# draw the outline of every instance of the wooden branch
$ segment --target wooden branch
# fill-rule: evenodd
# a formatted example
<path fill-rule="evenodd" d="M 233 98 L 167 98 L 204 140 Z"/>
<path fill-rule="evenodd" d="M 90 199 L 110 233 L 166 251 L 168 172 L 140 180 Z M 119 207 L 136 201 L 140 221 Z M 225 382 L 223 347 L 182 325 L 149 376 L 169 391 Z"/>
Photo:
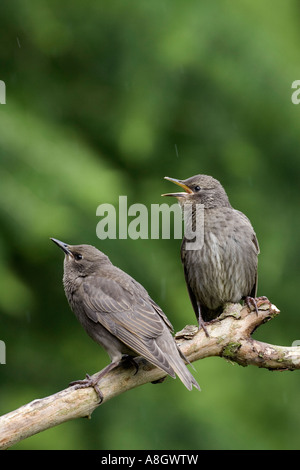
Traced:
<path fill-rule="evenodd" d="M 253 339 L 251 335 L 257 327 L 279 314 L 279 310 L 275 306 L 265 303 L 259 307 L 258 316 L 254 310 L 249 313 L 248 307 L 243 307 L 239 304 L 228 304 L 220 317 L 215 321 L 207 326 L 209 337 L 205 336 L 203 330 L 198 331 L 197 326 L 188 326 L 174 336 L 189 361 L 193 362 L 206 357 L 219 356 L 238 363 L 243 366 L 252 365 L 273 370 L 294 370 L 300 368 L 300 347 L 285 347 L 267 344 Z M 77 390 L 72 386 L 53 395 L 41 399 L 37 399 L 23 406 L 18 409 L 0 417 L 0 449 L 5 449 L 22 440 L 37 433 L 72 419 L 83 417 L 90 417 L 92 413 L 99 405 L 97 396 L 93 388 L 81 389 Z M 138 373 L 134 375 L 135 369 L 132 365 L 120 366 L 105 376 L 101 381 L 100 388 L 104 396 L 103 403 L 126 391 L 144 384 L 162 379 L 166 374 L 140 357 L 137 359 L 140 367 Z M 182 393 L 189 393 L 182 387 Z"/>

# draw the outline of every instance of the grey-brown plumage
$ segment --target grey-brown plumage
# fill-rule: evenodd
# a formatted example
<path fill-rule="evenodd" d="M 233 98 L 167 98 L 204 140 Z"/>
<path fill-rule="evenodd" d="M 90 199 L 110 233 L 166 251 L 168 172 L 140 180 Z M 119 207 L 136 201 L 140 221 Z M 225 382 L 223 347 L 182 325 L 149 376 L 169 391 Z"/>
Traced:
<path fill-rule="evenodd" d="M 172 325 L 162 310 L 150 297 L 144 287 L 123 271 L 112 264 L 107 256 L 91 245 L 76 245 L 72 246 L 52 238 L 52 240 L 65 252 L 63 281 L 65 293 L 71 308 L 89 336 L 104 348 L 110 356 L 111 363 L 98 374 L 94 380 L 88 376 L 86 380 L 71 383 L 84 387 L 93 386 L 101 398 L 101 393 L 96 385 L 100 378 L 119 364 L 124 357 L 142 356 L 174 378 L 176 373 L 190 391 L 193 386 L 200 389 L 198 384 L 184 363 L 185 358 L 177 346 L 171 333 Z"/>
<path fill-rule="evenodd" d="M 248 218 L 241 212 L 233 208 L 223 187 L 220 182 L 210 176 L 204 175 L 197 175 L 184 180 L 178 180 L 167 177 L 165 178 L 184 188 L 185 192 L 163 194 L 166 196 L 176 196 L 183 209 L 187 203 L 192 204 L 192 217 L 186 222 L 198 235 L 198 241 L 203 234 L 203 242 L 201 248 L 195 250 L 191 249 L 192 245 L 186 237 L 183 238 L 181 249 L 181 259 L 183 264 L 186 283 L 192 304 L 200 326 L 203 326 L 205 331 L 205 322 L 216 318 L 226 302 L 239 302 L 244 299 L 256 306 L 254 299 L 256 295 L 257 281 L 257 267 L 259 247 L 255 232 Z M 196 213 L 195 206 L 199 203 L 204 205 L 204 213 L 203 226 L 200 220 L 196 220 Z M 204 234 L 199 233 L 204 230 Z"/>

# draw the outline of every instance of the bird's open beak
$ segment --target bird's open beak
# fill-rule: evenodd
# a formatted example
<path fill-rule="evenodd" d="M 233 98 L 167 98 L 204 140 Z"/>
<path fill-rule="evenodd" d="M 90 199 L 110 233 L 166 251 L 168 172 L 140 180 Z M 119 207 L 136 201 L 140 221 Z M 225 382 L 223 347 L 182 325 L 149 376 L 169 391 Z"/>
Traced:
<path fill-rule="evenodd" d="M 69 248 L 69 245 L 61 241 L 54 238 L 50 238 L 51 240 L 63 250 L 66 255 L 72 255 L 72 254 Z"/>
<path fill-rule="evenodd" d="M 170 193 L 162 194 L 162 196 L 184 197 L 185 197 L 189 194 L 193 193 L 193 191 L 180 180 L 172 178 L 166 176 L 164 179 L 168 180 L 178 185 L 184 189 L 186 191 L 184 192 Z"/>

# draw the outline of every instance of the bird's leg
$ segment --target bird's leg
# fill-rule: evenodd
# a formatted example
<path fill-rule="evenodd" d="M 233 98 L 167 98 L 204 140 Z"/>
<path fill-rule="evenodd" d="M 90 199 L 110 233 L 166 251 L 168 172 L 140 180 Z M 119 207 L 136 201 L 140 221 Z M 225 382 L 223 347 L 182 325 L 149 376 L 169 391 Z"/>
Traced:
<path fill-rule="evenodd" d="M 119 365 L 121 361 L 120 360 L 111 363 L 99 372 L 97 373 L 92 377 L 88 374 L 86 374 L 86 378 L 82 380 L 77 380 L 70 383 L 69 386 L 71 386 L 75 385 L 75 389 L 80 389 L 84 388 L 93 387 L 98 396 L 99 400 L 99 404 L 101 404 L 103 400 L 103 395 L 98 386 L 98 383 L 100 379 L 104 377 L 107 373 L 115 368 Z"/>
<path fill-rule="evenodd" d="M 136 370 L 135 371 L 134 375 L 136 375 L 139 369 L 139 365 L 137 361 L 133 357 L 128 354 L 124 354 L 123 353 L 122 360 L 130 362 L 131 365 L 135 367 Z"/>
<path fill-rule="evenodd" d="M 136 375 L 139 369 L 139 365 L 135 358 L 127 354 L 124 354 L 122 358 L 125 361 L 131 362 L 129 363 L 134 366 L 136 370 L 135 371 L 134 375 Z M 152 382 L 150 383 L 154 384 L 161 383 L 167 378 L 165 377 L 162 378 Z"/>
<path fill-rule="evenodd" d="M 258 307 L 263 304 L 265 303 L 269 303 L 271 306 L 271 303 L 266 296 L 255 297 L 246 296 L 245 298 L 245 302 L 250 312 L 251 310 L 251 306 L 253 306 L 255 310 L 257 315 L 258 315 Z"/>
<path fill-rule="evenodd" d="M 200 303 L 197 302 L 198 312 L 198 323 L 199 331 L 202 328 L 207 338 L 208 336 L 209 338 L 209 334 L 206 327 L 206 323 L 203 319 L 201 311 Z"/>

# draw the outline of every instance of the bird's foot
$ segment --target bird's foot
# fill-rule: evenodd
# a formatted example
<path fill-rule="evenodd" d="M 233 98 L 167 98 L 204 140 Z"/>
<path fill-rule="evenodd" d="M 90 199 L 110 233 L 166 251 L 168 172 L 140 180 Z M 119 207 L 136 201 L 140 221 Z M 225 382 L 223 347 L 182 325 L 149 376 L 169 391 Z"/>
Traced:
<path fill-rule="evenodd" d="M 119 360 L 112 362 L 99 372 L 95 374 L 91 377 L 89 374 L 86 374 L 86 378 L 82 380 L 77 380 L 70 383 L 69 386 L 75 386 L 75 389 L 80 389 L 84 388 L 93 387 L 99 399 L 99 404 L 101 404 L 103 400 L 104 397 L 102 393 L 99 388 L 98 383 L 101 378 L 102 378 L 109 372 L 115 368 L 120 364 L 120 360 Z"/>
<path fill-rule="evenodd" d="M 200 318 L 199 316 L 198 321 L 198 326 L 199 332 L 202 328 L 207 338 L 209 338 L 210 337 L 206 327 L 210 322 L 205 322 L 202 318 L 202 317 Z"/>
<path fill-rule="evenodd" d="M 251 312 L 251 307 L 253 306 L 255 310 L 257 315 L 258 315 L 258 307 L 263 304 L 267 302 L 270 306 L 272 304 L 266 296 L 262 296 L 253 298 L 253 297 L 248 296 L 246 297 L 245 298 L 245 302 L 250 312 Z"/>
<path fill-rule="evenodd" d="M 208 321 L 204 321 L 201 316 L 201 319 L 198 319 L 198 329 L 200 332 L 201 328 L 202 328 L 206 336 L 207 337 L 209 338 L 210 336 L 206 327 L 212 324 L 220 321 L 219 318 L 214 318 Z"/>
<path fill-rule="evenodd" d="M 128 361 L 131 365 L 135 367 L 135 371 L 134 375 L 136 375 L 139 369 L 139 365 L 137 361 L 131 356 L 127 354 L 124 354 L 122 357 L 122 358 L 124 361 Z"/>
<path fill-rule="evenodd" d="M 98 385 L 98 379 L 97 374 L 95 378 L 92 377 L 88 374 L 86 374 L 86 378 L 82 380 L 79 380 L 73 381 L 68 385 L 71 386 L 75 386 L 75 389 L 81 389 L 91 387 L 93 387 L 99 399 L 99 404 L 101 404 L 103 400 L 104 397 Z"/>

